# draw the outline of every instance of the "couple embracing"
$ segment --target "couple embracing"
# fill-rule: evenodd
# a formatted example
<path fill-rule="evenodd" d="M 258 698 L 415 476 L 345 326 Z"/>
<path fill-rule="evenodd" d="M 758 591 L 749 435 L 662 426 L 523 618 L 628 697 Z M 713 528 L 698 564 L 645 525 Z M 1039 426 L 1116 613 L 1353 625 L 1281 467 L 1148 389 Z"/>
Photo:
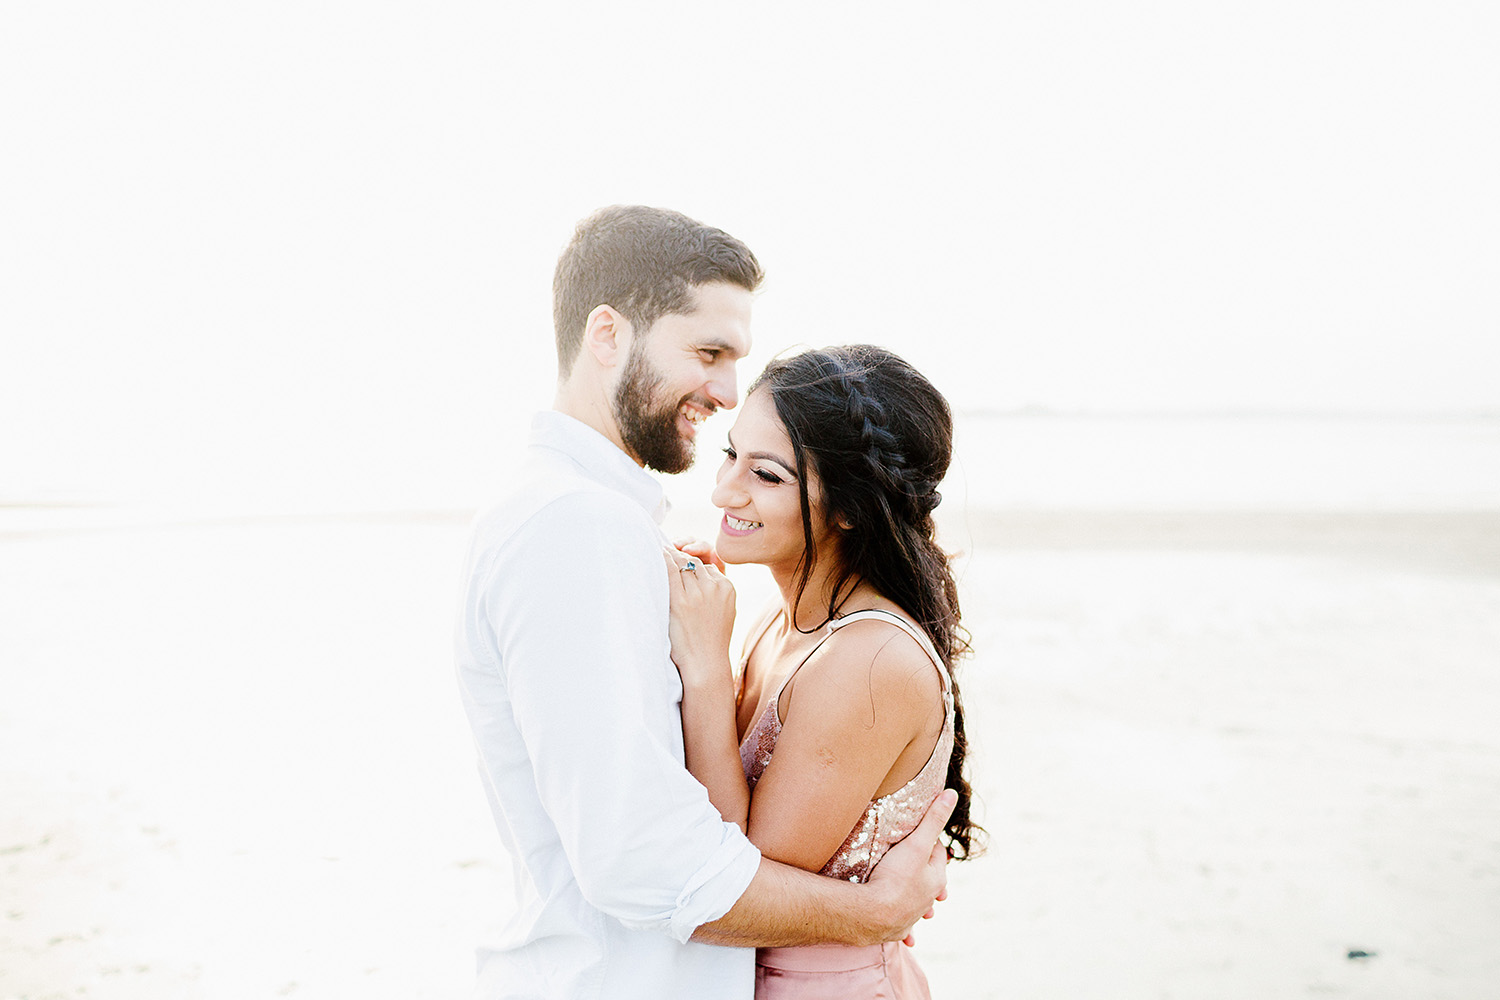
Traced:
<path fill-rule="evenodd" d="M 477 998 L 927 998 L 926 981 L 902 940 L 946 892 L 945 862 L 979 847 L 964 772 L 963 714 L 951 671 L 963 649 L 955 584 L 930 518 L 951 453 L 951 418 L 945 398 L 899 357 L 869 344 L 810 351 L 774 361 L 750 385 L 728 441 L 711 500 L 724 511 L 714 542 L 669 543 L 659 528 L 666 501 L 650 470 L 674 474 L 690 467 L 700 420 L 739 403 L 735 364 L 750 351 L 749 315 L 762 268 L 740 240 L 671 211 L 616 206 L 583 221 L 557 264 L 553 300 L 560 376 L 553 409 L 536 415 L 524 461 L 510 472 L 507 498 L 476 522 L 468 556 L 457 646 L 461 695 L 478 747 L 481 778 L 515 873 L 516 909 L 500 945 L 480 952 Z M 780 596 L 750 631 L 738 669 L 729 662 L 736 603 L 724 563 L 758 563 L 769 567 Z"/>

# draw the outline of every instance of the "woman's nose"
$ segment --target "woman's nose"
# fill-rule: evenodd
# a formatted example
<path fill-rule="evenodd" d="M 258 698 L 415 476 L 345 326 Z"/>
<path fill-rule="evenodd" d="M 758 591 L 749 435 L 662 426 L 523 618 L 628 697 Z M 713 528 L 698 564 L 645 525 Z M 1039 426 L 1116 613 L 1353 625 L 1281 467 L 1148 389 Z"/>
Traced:
<path fill-rule="evenodd" d="M 731 509 L 741 507 L 746 501 L 746 494 L 740 477 L 732 467 L 720 474 L 710 498 L 712 503 L 719 508 Z"/>

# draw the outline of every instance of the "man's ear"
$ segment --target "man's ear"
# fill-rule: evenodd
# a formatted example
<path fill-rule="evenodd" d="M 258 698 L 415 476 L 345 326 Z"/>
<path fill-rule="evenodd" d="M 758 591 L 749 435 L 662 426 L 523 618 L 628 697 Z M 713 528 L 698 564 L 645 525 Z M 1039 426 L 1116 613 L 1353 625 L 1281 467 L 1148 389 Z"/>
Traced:
<path fill-rule="evenodd" d="M 583 350 L 589 352 L 599 365 L 607 368 L 622 364 L 628 353 L 633 332 L 632 324 L 620 312 L 606 304 L 595 307 L 586 319 L 582 346 Z"/>

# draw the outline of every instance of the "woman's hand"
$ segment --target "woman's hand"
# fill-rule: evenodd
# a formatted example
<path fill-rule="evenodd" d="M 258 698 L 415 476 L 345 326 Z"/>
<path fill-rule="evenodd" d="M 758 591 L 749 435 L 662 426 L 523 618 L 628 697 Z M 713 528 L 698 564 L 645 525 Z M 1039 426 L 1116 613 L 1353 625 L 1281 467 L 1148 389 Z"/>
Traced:
<path fill-rule="evenodd" d="M 671 655 L 682 679 L 682 714 L 685 761 L 689 771 L 706 787 L 710 800 L 725 820 L 745 829 L 748 821 L 749 794 L 738 751 L 735 723 L 734 688 L 728 653 L 735 612 L 735 590 L 719 569 L 675 548 L 664 551 L 666 571 L 669 575 Z"/>
<path fill-rule="evenodd" d="M 673 540 L 673 545 L 681 552 L 694 557 L 700 561 L 710 563 L 722 573 L 725 569 L 725 564 L 713 548 L 710 542 L 700 539 L 686 537 Z"/>
<path fill-rule="evenodd" d="M 671 654 L 685 685 L 714 685 L 728 681 L 729 648 L 735 615 L 735 591 L 733 585 L 721 571 L 698 555 L 671 548 L 664 553 L 669 579 L 670 605 L 669 635 L 671 642 Z"/>

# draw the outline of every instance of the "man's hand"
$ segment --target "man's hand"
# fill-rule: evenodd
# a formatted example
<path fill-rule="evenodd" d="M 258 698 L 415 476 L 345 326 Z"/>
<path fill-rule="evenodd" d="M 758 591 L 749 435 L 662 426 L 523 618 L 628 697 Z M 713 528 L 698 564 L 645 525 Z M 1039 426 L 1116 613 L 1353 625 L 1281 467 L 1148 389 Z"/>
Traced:
<path fill-rule="evenodd" d="M 890 917 L 889 933 L 883 940 L 904 940 L 909 946 L 913 941 L 912 930 L 918 919 L 933 916 L 935 902 L 947 897 L 946 878 L 947 850 L 937 839 L 957 802 L 957 793 L 946 788 L 934 801 L 915 830 L 886 853 L 871 875 L 870 888 L 879 890 L 878 903 Z"/>
<path fill-rule="evenodd" d="M 910 947 L 914 947 L 916 942 L 914 928 L 902 939 L 902 943 Z M 935 916 L 935 906 L 932 906 L 922 915 L 922 919 L 929 919 Z M 946 885 L 941 892 L 937 895 L 935 902 L 940 902 L 947 898 L 948 893 Z"/>
<path fill-rule="evenodd" d="M 725 916 L 696 928 L 694 940 L 721 945 L 744 947 L 781 947 L 831 943 L 865 946 L 909 938 L 912 926 L 946 895 L 947 852 L 937 838 L 956 804 L 957 793 L 945 789 L 936 799 L 914 832 L 887 852 L 865 886 L 829 878 L 763 858 L 753 881 Z"/>

